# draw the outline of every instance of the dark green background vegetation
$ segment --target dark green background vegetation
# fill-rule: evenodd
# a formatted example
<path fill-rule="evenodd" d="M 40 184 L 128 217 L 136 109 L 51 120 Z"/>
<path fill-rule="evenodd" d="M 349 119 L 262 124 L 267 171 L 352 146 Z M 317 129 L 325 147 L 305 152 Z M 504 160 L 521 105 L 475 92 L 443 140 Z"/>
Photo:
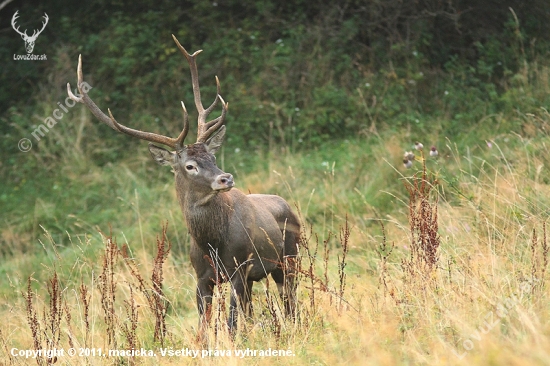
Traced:
<path fill-rule="evenodd" d="M 132 127 L 175 136 L 181 127 L 180 99 L 193 111 L 188 67 L 170 37 L 174 33 L 188 51 L 203 50 L 198 62 L 204 101 L 213 100 L 215 89 L 214 75 L 220 77 L 224 99 L 229 102 L 227 161 L 240 149 L 240 170 L 251 172 L 266 162 L 261 159 L 276 151 L 304 154 L 304 167 L 314 158 L 331 162 L 344 157 L 345 140 L 362 141 L 365 154 L 373 154 L 368 141 L 405 132 L 409 141 L 451 139 L 460 147 L 503 133 L 513 132 L 529 137 L 545 131 L 546 125 L 535 118 L 524 122 L 549 104 L 547 67 L 550 36 L 550 2 L 545 0 L 465 1 L 334 0 L 330 1 L 276 0 L 254 1 L 231 0 L 199 1 L 17 1 L 0 10 L 0 203 L 2 224 L 32 231 L 45 222 L 63 232 L 68 222 L 58 221 L 75 199 L 84 202 L 76 214 L 83 214 L 93 224 L 115 222 L 118 211 L 105 205 L 106 198 L 116 200 L 122 189 L 130 189 L 116 179 L 117 167 L 110 164 L 148 154 L 139 141 L 121 136 L 94 120 L 75 145 L 68 138 L 83 133 L 74 122 L 83 107 L 75 107 L 59 124 L 28 153 L 19 152 L 17 142 L 27 136 L 66 98 L 66 82 L 76 83 L 77 55 L 82 54 L 86 81 L 93 85 L 91 96 L 104 111 L 108 106 L 120 122 Z M 13 54 L 25 54 L 23 42 L 9 24 L 16 9 L 22 29 L 39 27 L 44 11 L 51 18 L 36 43 L 34 54 L 47 54 L 48 61 L 13 61 Z M 42 213 L 42 221 L 27 219 L 27 208 L 36 206 L 37 197 L 57 198 L 55 213 Z M 74 177 L 88 174 L 91 164 L 101 168 L 107 179 L 85 183 Z M 151 186 L 160 174 L 140 161 L 135 171 L 152 173 Z M 109 187 L 113 197 L 106 197 L 101 188 Z"/>
<path fill-rule="evenodd" d="M 397 128 L 413 124 L 415 130 L 424 131 L 434 128 L 429 119 L 444 116 L 447 123 L 437 127 L 454 134 L 466 126 L 478 123 L 479 119 L 504 107 L 514 108 L 507 95 L 514 77 L 527 61 L 544 60 L 550 35 L 550 3 L 546 1 L 95 1 L 78 3 L 73 1 L 15 1 L 1 11 L 0 56 L 4 63 L 0 74 L 0 112 L 2 117 L 2 135 L 15 135 L 16 140 L 3 139 L 3 153 L 17 153 L 13 142 L 17 140 L 13 122 L 23 129 L 29 129 L 34 122 L 28 120 L 34 105 L 49 95 L 60 100 L 65 96 L 65 81 L 74 81 L 74 75 L 66 70 L 74 70 L 78 54 L 83 54 L 86 79 L 95 87 L 95 100 L 109 106 L 123 120 L 154 130 L 178 129 L 174 121 L 181 117 L 178 106 L 181 99 L 189 102 L 188 71 L 170 36 L 173 32 L 189 50 L 205 49 L 200 58 L 201 80 L 208 96 L 214 89 L 213 75 L 221 77 L 223 94 L 231 104 L 230 124 L 240 133 L 232 136 L 243 147 L 266 146 L 270 136 L 278 143 L 295 143 L 300 138 L 307 148 L 334 137 L 350 137 L 375 123 L 384 127 Z M 39 36 L 34 54 L 47 53 L 48 62 L 13 62 L 13 53 L 24 53 L 22 41 L 10 27 L 10 18 L 17 9 L 20 13 L 19 23 L 23 28 L 39 27 L 44 11 L 51 17 L 43 34 Z M 541 100 L 518 101 L 536 108 L 545 103 L 544 95 Z M 364 105 L 372 105 L 372 97 L 377 96 L 377 104 L 370 117 Z M 518 24 L 509 8 L 517 14 Z"/>

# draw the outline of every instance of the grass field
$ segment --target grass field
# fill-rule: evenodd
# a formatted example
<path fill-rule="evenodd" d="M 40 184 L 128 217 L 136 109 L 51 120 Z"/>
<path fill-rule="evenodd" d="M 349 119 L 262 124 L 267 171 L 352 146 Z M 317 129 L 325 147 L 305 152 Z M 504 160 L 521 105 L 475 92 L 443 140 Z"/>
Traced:
<path fill-rule="evenodd" d="M 240 151 L 222 151 L 218 160 L 224 170 L 235 174 L 238 188 L 246 192 L 279 194 L 294 204 L 304 223 L 296 320 L 284 319 L 273 282 L 265 281 L 254 285 L 254 316 L 241 324 L 235 340 L 231 341 L 225 329 L 227 285 L 217 290 L 215 314 L 206 343 L 196 342 L 198 317 L 194 297 L 195 278 L 188 259 L 188 236 L 176 199 L 170 172 L 150 162 L 144 144 L 136 143 L 136 156 L 101 167 L 77 148 L 67 149 L 59 162 L 44 161 L 45 166 L 60 167 L 55 179 L 43 184 L 27 179 L 7 193 L 21 196 L 21 207 L 10 207 L 11 216 L 2 219 L 3 256 L 0 316 L 4 319 L 0 330 L 1 362 L 7 365 L 47 364 L 47 358 L 26 359 L 18 350 L 62 349 L 65 353 L 57 355 L 56 364 L 73 365 L 134 364 L 138 365 L 202 363 L 211 364 L 419 364 L 540 365 L 550 362 L 549 290 L 547 286 L 549 253 L 546 222 L 550 206 L 548 162 L 548 139 L 545 134 L 529 139 L 511 133 L 463 147 L 450 140 L 423 141 L 425 145 L 438 144 L 439 157 L 424 157 L 418 150 L 412 169 L 403 168 L 402 153 L 413 148 L 406 133 L 339 142 L 308 152 L 274 151 L 267 155 L 239 157 Z M 116 354 L 104 359 L 99 353 L 132 348 L 155 356 Z M 76 141 L 62 134 L 48 139 L 65 138 L 64 146 L 75 146 Z M 85 125 L 95 123 L 83 114 L 78 120 Z M 47 156 L 47 141 L 35 158 Z M 74 347 L 78 355 L 71 357 L 66 353 Z M 548 123 L 548 115 L 542 111 L 539 117 Z M 170 356 L 169 350 L 184 352 Z"/>
<path fill-rule="evenodd" d="M 550 365 L 550 312 L 548 218 L 550 211 L 550 72 L 544 1 L 465 5 L 451 2 L 269 2 L 184 2 L 179 9 L 170 2 L 149 2 L 129 8 L 119 1 L 86 6 L 56 2 L 18 5 L 21 28 L 42 20 L 42 6 L 53 19 L 37 45 L 37 53 L 48 53 L 48 63 L 5 62 L 0 78 L 0 274 L 0 365 L 173 365 L 188 364 L 239 365 Z M 219 75 L 225 100 L 232 104 L 227 121 L 227 138 L 217 156 L 218 166 L 235 177 L 236 187 L 244 192 L 278 194 L 289 202 L 303 222 L 298 261 L 298 302 L 294 318 L 286 317 L 273 279 L 254 284 L 252 317 L 241 316 L 234 340 L 227 332 L 229 285 L 216 286 L 212 321 L 205 337 L 199 341 L 195 273 L 189 261 L 190 239 L 176 196 L 172 172 L 152 161 L 145 143 L 116 133 L 95 119 L 86 108 L 67 99 L 66 82 L 75 87 L 77 55 L 81 53 L 91 96 L 104 111 L 108 107 L 128 126 L 172 135 L 181 125 L 179 101 L 183 98 L 195 120 L 188 69 L 169 35 L 174 33 L 190 51 L 205 48 L 199 63 L 204 101 L 215 99 L 214 75 Z M 6 26 L 0 49 L 10 61 L 12 49 L 23 51 L 21 40 L 6 24 L 16 9 L 5 8 Z M 413 148 L 416 141 L 424 143 L 423 151 Z M 437 147 L 438 156 L 428 154 L 432 145 Z M 403 160 L 409 151 L 415 160 Z M 191 138 L 197 126 L 191 121 Z"/>

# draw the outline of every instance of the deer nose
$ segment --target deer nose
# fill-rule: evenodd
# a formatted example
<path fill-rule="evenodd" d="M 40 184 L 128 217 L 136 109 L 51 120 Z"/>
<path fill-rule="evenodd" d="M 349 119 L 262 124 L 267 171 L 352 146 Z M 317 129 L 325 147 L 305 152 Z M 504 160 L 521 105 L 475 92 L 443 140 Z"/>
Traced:
<path fill-rule="evenodd" d="M 223 190 L 223 191 L 231 189 L 234 185 L 234 181 L 232 175 L 228 173 L 224 173 L 216 177 L 215 181 L 212 188 L 215 190 Z"/>
<path fill-rule="evenodd" d="M 233 177 L 231 174 L 227 173 L 218 177 L 220 183 L 223 184 L 232 185 L 233 183 Z"/>

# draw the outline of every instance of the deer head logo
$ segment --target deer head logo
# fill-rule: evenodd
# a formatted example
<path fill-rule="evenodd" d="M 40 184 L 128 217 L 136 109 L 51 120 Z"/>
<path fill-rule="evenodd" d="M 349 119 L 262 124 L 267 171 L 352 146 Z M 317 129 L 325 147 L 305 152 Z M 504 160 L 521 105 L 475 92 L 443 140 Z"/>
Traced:
<path fill-rule="evenodd" d="M 27 29 L 23 32 L 19 31 L 19 26 L 16 26 L 16 21 L 19 16 L 17 10 L 12 19 L 11 24 L 14 30 L 19 34 L 20 34 L 25 43 L 25 47 L 28 54 L 32 53 L 34 48 L 35 42 L 37 38 L 45 28 L 47 24 L 49 19 L 45 12 L 43 18 L 46 20 L 41 24 L 43 24 L 42 29 L 38 30 L 34 30 L 32 36 L 27 35 Z"/>

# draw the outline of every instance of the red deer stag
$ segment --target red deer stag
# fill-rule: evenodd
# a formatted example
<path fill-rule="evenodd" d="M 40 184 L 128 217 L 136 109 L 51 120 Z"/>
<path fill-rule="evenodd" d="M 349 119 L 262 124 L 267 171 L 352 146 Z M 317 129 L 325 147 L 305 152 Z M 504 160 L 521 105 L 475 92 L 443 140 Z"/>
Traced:
<path fill-rule="evenodd" d="M 182 144 L 189 130 L 187 111 L 182 101 L 184 120 L 182 132 L 175 138 L 129 128 L 117 122 L 108 109 L 109 117 L 102 112 L 81 87 L 83 82 L 82 64 L 80 56 L 77 71 L 79 96 L 75 96 L 67 83 L 67 90 L 70 98 L 85 105 L 101 121 L 116 131 L 148 141 L 164 145 L 176 150 L 172 152 L 149 143 L 150 154 L 159 164 L 171 166 L 175 174 L 176 193 L 191 236 L 190 258 L 197 275 L 197 289 L 196 294 L 199 316 L 199 338 L 210 320 L 213 290 L 217 282 L 230 281 L 232 288 L 228 324 L 231 334 L 235 333 L 239 305 L 246 314 L 251 310 L 251 293 L 253 281 L 258 281 L 271 274 L 283 299 L 286 315 L 293 316 L 295 304 L 294 264 L 300 232 L 299 220 L 285 200 L 275 195 L 245 194 L 234 188 L 233 176 L 217 168 L 215 156 L 223 141 L 225 133 L 224 122 L 229 105 L 221 98 L 219 81 L 216 76 L 217 94 L 213 103 L 205 110 L 201 100 L 196 58 L 201 51 L 189 54 L 173 35 L 174 41 L 190 65 L 194 101 L 198 112 L 198 125 L 197 142 L 187 145 Z M 208 122 L 207 117 L 220 102 L 222 110 L 220 116 Z"/>

